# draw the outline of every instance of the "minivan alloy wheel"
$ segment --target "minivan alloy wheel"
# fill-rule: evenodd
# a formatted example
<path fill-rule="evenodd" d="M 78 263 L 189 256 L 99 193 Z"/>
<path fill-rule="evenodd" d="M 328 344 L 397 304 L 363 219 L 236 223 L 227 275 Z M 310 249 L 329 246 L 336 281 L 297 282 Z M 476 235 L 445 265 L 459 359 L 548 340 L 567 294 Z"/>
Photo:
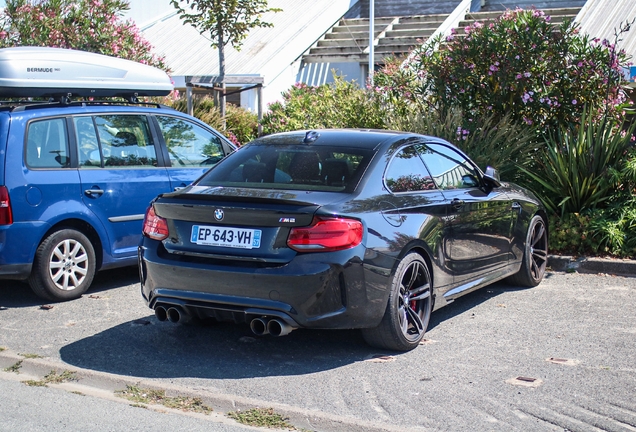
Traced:
<path fill-rule="evenodd" d="M 80 242 L 72 239 L 65 239 L 54 248 L 49 261 L 49 274 L 53 282 L 59 289 L 66 290 L 71 290 L 75 289 L 85 280 L 88 269 L 88 256 L 86 250 Z"/>
<path fill-rule="evenodd" d="M 94 248 L 90 241 L 83 233 L 70 228 L 56 231 L 45 238 L 37 249 L 33 267 L 29 281 L 30 286 L 37 295 L 48 300 L 68 300 L 80 297 L 89 287 L 93 279 L 96 269 L 96 262 Z"/>

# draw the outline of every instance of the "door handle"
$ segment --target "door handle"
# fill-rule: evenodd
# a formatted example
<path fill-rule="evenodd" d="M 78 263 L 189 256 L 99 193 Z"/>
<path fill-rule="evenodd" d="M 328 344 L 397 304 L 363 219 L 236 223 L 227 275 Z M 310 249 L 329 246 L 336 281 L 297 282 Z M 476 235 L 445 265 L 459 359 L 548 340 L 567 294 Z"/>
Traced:
<path fill-rule="evenodd" d="M 465 201 L 456 198 L 451 201 L 451 205 L 453 209 L 458 210 L 462 208 L 464 206 L 465 202 Z"/>
<path fill-rule="evenodd" d="M 85 194 L 89 196 L 94 195 L 101 195 L 105 192 L 101 189 L 88 189 L 84 191 Z"/>
<path fill-rule="evenodd" d="M 522 208 L 522 206 L 517 202 L 513 202 L 511 208 L 513 211 L 517 211 L 521 212 Z"/>

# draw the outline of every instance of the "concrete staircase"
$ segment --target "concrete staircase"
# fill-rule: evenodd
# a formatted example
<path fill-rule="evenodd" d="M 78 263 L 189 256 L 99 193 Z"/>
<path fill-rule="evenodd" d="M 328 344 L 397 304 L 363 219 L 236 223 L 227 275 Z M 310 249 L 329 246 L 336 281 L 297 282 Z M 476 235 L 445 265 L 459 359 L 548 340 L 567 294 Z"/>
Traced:
<path fill-rule="evenodd" d="M 415 47 L 424 43 L 449 15 L 443 14 L 433 14 L 402 17 L 383 17 L 374 19 L 374 63 L 382 64 L 387 56 L 404 57 Z M 326 34 L 302 59 L 306 63 L 368 62 L 369 52 L 369 18 L 355 18 L 353 19 L 343 19 Z"/>
<path fill-rule="evenodd" d="M 448 13 L 430 13 L 438 8 L 447 10 L 458 4 L 457 0 L 438 1 L 434 0 L 402 0 L 395 2 L 387 2 L 383 3 L 387 9 L 380 18 L 376 16 L 374 23 L 374 63 L 383 64 L 386 57 L 405 58 L 416 46 L 421 46 L 432 35 L 448 16 Z M 302 58 L 305 63 L 369 63 L 369 18 L 343 18 L 310 49 Z M 484 4 L 479 12 L 469 12 L 456 28 L 458 36 L 465 34 L 464 28 L 476 21 L 487 22 L 496 20 L 504 10 L 508 9 L 537 7 L 551 17 L 551 23 L 558 24 L 567 19 L 573 20 L 587 0 L 539 0 L 532 2 L 521 0 L 485 0 Z M 410 7 L 417 7 L 421 14 L 405 16 L 387 16 L 387 14 L 399 11 L 405 12 Z M 357 5 L 363 9 L 355 12 L 364 12 L 365 3 L 361 2 Z M 365 5 L 368 9 L 368 0 Z"/>
<path fill-rule="evenodd" d="M 481 11 L 468 13 L 465 17 L 465 19 L 461 21 L 456 29 L 456 34 L 459 36 L 465 35 L 465 28 L 475 22 L 487 23 L 495 20 L 501 16 L 503 10 L 498 10 L 484 11 L 483 7 Z M 565 7 L 567 8 L 547 9 L 540 9 L 548 16 L 550 16 L 550 23 L 554 25 L 561 24 L 566 20 L 573 21 L 576 17 L 581 8 L 582 7 Z"/>
<path fill-rule="evenodd" d="M 485 0 L 485 4 L 481 7 L 480 12 L 501 11 L 508 9 L 514 9 L 518 7 L 525 9 L 533 7 L 543 10 L 552 9 L 550 10 L 557 9 L 582 8 L 585 4 L 587 0 L 538 0 L 534 1 L 512 0 Z"/>

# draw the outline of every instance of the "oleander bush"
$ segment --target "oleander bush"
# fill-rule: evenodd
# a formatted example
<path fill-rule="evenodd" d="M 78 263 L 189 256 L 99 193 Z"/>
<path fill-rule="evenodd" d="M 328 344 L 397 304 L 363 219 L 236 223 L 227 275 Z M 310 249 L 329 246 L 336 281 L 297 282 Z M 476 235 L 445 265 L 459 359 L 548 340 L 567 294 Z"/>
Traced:
<path fill-rule="evenodd" d="M 434 38 L 418 49 L 404 62 L 389 64 L 374 77 L 374 90 L 390 103 L 399 99 L 397 109 L 402 112 L 410 107 L 423 113 L 433 108 L 443 113 L 458 107 L 466 116 L 484 118 L 491 115 L 498 119 L 508 116 L 514 122 L 523 122 L 543 133 L 557 127 L 565 126 L 578 122 L 585 105 L 592 107 L 605 116 L 621 116 L 625 96 L 621 88 L 623 78 L 621 66 L 628 60 L 625 53 L 607 40 L 595 39 L 579 33 L 578 27 L 570 22 L 554 25 L 542 11 L 517 9 L 504 12 L 499 19 L 486 23 L 476 22 L 463 29 L 464 35 L 452 34 L 444 38 Z"/>
<path fill-rule="evenodd" d="M 361 88 L 354 82 L 348 82 L 339 76 L 334 76 L 334 82 L 318 86 L 309 86 L 303 83 L 297 83 L 282 94 L 282 101 L 276 102 L 269 105 L 269 111 L 262 119 L 263 133 L 268 134 L 293 130 L 327 128 L 386 128 L 385 114 L 379 100 L 372 93 Z"/>

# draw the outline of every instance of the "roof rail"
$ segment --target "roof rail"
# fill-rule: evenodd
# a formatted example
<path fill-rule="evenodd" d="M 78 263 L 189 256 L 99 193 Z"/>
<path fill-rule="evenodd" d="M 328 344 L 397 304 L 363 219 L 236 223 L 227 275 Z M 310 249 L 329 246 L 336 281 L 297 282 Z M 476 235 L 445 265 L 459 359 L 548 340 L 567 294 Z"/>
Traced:
<path fill-rule="evenodd" d="M 171 110 L 175 109 L 161 103 L 140 101 L 132 102 L 128 101 L 106 100 L 80 101 L 76 101 L 64 102 L 52 100 L 52 101 L 23 101 L 0 101 L 0 108 L 4 108 L 14 112 L 26 111 L 31 109 L 35 109 L 47 107 L 63 107 L 86 106 L 128 105 L 138 105 L 155 107 L 159 109 L 169 109 Z"/>

